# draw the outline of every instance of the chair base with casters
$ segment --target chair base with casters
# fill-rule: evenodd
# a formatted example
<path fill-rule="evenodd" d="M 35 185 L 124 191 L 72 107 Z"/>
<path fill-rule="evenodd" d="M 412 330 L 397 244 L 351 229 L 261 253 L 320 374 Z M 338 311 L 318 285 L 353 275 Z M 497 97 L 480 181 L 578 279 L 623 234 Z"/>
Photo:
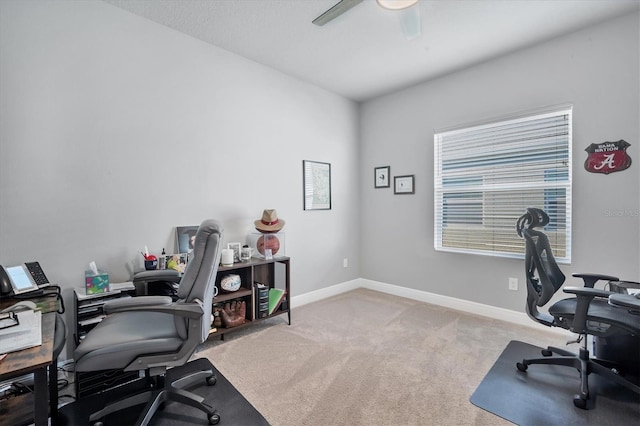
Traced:
<path fill-rule="evenodd" d="M 178 367 L 168 370 L 164 376 L 148 377 L 147 390 L 119 400 L 108 403 L 104 408 L 90 415 L 89 421 L 92 425 L 99 426 L 103 425 L 102 419 L 113 413 L 138 405 L 146 404 L 135 425 L 148 425 L 154 414 L 166 403 L 176 402 L 193 407 L 207 414 L 208 423 L 215 426 L 220 420 L 220 415 L 214 408 L 204 402 L 204 398 L 184 389 L 200 382 L 212 387 L 217 381 L 213 366 L 209 360 L 200 358 Z"/>
<path fill-rule="evenodd" d="M 587 339 L 583 339 L 584 344 L 579 350 L 578 354 L 559 348 L 553 347 L 549 347 L 541 351 L 543 357 L 539 358 L 526 359 L 516 364 L 518 370 L 522 372 L 526 372 L 529 365 L 540 364 L 566 366 L 576 368 L 580 374 L 580 390 L 578 394 L 574 395 L 573 402 L 576 408 L 587 409 L 587 402 L 589 399 L 589 394 L 588 377 L 590 373 L 595 373 L 640 395 L 640 387 L 634 384 L 621 376 L 617 368 L 619 367 L 617 363 L 590 357 L 590 353 L 587 347 Z"/>

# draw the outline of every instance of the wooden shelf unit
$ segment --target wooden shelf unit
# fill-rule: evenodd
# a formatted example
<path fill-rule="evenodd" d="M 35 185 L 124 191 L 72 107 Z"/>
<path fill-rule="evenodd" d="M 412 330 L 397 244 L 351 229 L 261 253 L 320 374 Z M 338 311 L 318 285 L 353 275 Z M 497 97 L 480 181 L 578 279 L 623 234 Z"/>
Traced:
<path fill-rule="evenodd" d="M 224 339 L 224 334 L 230 332 L 241 329 L 266 319 L 285 314 L 288 316 L 288 324 L 291 324 L 290 283 L 290 257 L 281 256 L 269 260 L 254 258 L 247 262 L 238 262 L 231 266 L 220 266 L 216 278 L 216 285 L 218 289 L 218 295 L 214 297 L 213 303 L 214 307 L 224 306 L 225 303 L 235 300 L 245 301 L 246 305 L 245 323 L 234 327 L 216 327 L 209 336 L 220 336 Z M 281 305 L 271 314 L 263 318 L 256 318 L 256 301 L 254 283 L 262 283 L 269 288 L 276 288 L 284 290 L 285 294 Z M 220 283 L 223 278 L 231 274 L 240 275 L 241 283 L 240 289 L 234 292 L 226 292 L 221 289 Z"/>

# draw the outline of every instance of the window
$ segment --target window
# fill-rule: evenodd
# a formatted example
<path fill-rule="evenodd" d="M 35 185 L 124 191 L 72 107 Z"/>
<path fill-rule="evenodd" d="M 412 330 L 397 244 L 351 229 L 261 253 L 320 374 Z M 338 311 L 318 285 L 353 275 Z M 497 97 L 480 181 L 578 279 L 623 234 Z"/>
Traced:
<path fill-rule="evenodd" d="M 530 207 L 539 207 L 548 213 L 551 222 L 544 229 L 551 243 L 554 254 L 559 262 L 571 263 L 571 158 L 572 108 L 564 107 L 529 114 L 494 122 L 435 132 L 434 138 L 434 245 L 436 250 L 513 257 L 524 257 L 524 241 L 516 235 L 515 226 L 517 219 Z"/>

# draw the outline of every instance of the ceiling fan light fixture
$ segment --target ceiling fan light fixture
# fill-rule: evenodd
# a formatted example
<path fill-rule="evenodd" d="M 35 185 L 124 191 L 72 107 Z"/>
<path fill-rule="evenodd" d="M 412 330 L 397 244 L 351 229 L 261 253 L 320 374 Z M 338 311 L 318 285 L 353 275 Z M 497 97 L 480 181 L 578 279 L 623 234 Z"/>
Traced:
<path fill-rule="evenodd" d="M 393 10 L 400 10 L 408 8 L 418 3 L 418 0 L 376 0 L 379 6 L 386 9 Z"/>

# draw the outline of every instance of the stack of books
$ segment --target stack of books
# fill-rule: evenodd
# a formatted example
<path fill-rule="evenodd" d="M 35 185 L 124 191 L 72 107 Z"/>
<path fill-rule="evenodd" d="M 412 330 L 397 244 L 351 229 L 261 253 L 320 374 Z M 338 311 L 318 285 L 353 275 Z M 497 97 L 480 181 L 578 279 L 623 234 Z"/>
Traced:
<path fill-rule="evenodd" d="M 268 317 L 278 310 L 282 304 L 286 293 L 285 290 L 270 287 L 258 282 L 254 282 L 255 308 L 255 318 L 260 319 Z"/>
<path fill-rule="evenodd" d="M 269 288 L 263 284 L 256 282 L 254 283 L 255 289 L 255 304 L 254 302 L 255 310 L 255 318 L 257 319 L 266 318 L 269 314 Z"/>

